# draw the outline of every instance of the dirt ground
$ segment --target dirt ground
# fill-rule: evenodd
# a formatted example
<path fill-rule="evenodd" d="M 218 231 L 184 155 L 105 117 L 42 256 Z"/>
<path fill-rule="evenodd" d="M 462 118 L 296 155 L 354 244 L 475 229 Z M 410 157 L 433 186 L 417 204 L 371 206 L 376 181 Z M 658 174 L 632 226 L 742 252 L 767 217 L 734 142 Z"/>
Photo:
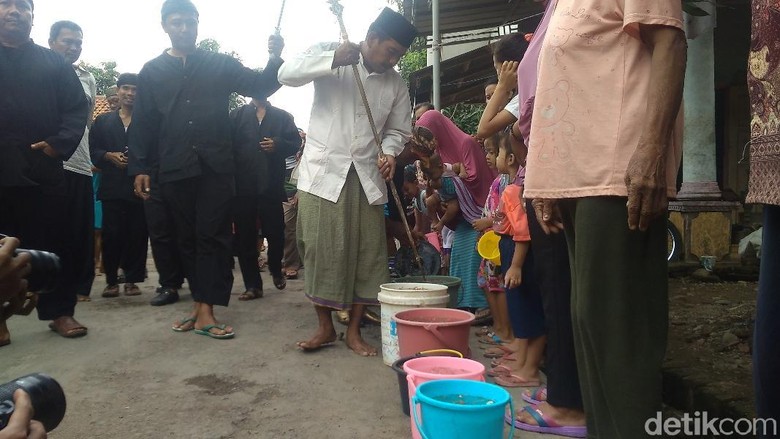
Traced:
<path fill-rule="evenodd" d="M 667 367 L 681 370 L 688 379 L 697 383 L 710 394 L 717 395 L 719 400 L 726 402 L 741 413 L 753 415 L 754 411 L 753 399 L 751 350 L 757 288 L 757 283 L 744 281 L 716 283 L 705 283 L 688 278 L 670 280 L 670 332 L 666 363 Z"/>
<path fill-rule="evenodd" d="M 186 290 L 178 304 L 162 307 L 149 307 L 157 274 L 152 272 L 141 297 L 100 298 L 104 278 L 96 278 L 92 302 L 78 304 L 76 317 L 90 328 L 89 336 L 73 340 L 62 339 L 33 317 L 13 317 L 9 322 L 13 344 L 0 349 L 0 383 L 33 372 L 47 372 L 64 386 L 69 403 L 65 420 L 49 437 L 54 439 L 117 438 L 290 438 L 304 435 L 325 438 L 409 438 L 409 419 L 400 412 L 396 374 L 378 358 L 362 358 L 350 352 L 343 343 L 314 354 L 304 354 L 295 349 L 295 341 L 308 337 L 314 328 L 314 313 L 302 293 L 302 280 L 289 281 L 287 291 L 276 292 L 266 272 L 263 276 L 267 286 L 265 299 L 239 303 L 240 279 L 237 275 L 230 308 L 218 310 L 218 318 L 236 327 L 237 337 L 229 341 L 212 340 L 192 333 L 179 334 L 170 330 L 170 323 L 186 314 L 192 302 Z M 717 385 L 727 386 L 738 398 L 749 394 L 749 334 L 745 336 L 753 312 L 755 283 L 704 284 L 672 279 L 671 284 L 671 338 L 668 364 L 690 366 Z M 371 325 L 363 333 L 373 345 L 380 346 L 380 328 Z M 523 433 L 514 436 L 528 439 L 546 436 Z M 735 343 L 724 333 L 730 332 L 740 340 Z M 478 353 L 477 343 L 472 339 L 472 349 Z M 520 392 L 512 392 L 516 402 Z"/>

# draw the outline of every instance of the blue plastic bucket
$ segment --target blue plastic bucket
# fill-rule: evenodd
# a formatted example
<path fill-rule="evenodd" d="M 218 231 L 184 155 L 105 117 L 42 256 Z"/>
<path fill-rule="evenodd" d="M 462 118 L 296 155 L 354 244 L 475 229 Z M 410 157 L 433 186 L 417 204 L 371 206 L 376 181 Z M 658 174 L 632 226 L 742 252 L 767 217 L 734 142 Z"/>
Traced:
<path fill-rule="evenodd" d="M 514 426 L 514 408 L 510 394 L 502 388 L 492 384 L 468 380 L 437 380 L 421 383 L 412 399 L 412 411 L 416 426 L 423 439 L 496 439 L 503 438 L 505 421 L 504 417 L 506 405 L 509 404 L 512 422 Z M 509 439 L 513 437 L 514 428 L 509 428 Z M 419 417 L 417 407 L 420 406 Z"/>

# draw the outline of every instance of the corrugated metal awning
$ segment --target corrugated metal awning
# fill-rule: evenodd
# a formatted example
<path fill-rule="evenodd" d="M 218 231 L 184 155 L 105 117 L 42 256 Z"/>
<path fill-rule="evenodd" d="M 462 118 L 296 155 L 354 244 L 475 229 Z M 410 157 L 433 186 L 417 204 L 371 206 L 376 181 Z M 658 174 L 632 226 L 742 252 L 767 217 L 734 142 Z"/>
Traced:
<path fill-rule="evenodd" d="M 450 33 L 497 27 L 510 24 L 518 20 L 543 11 L 543 3 L 530 0 L 440 0 L 440 33 Z M 403 0 L 403 8 L 404 14 L 415 26 L 422 35 L 432 35 L 431 9 L 429 0 Z"/>

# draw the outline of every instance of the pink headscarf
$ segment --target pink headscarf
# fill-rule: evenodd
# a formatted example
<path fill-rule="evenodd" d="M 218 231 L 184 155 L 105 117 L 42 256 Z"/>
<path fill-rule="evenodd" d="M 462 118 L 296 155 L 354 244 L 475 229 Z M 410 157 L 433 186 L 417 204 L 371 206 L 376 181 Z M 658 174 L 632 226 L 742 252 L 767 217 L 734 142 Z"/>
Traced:
<path fill-rule="evenodd" d="M 474 138 L 460 130 L 450 119 L 435 110 L 428 110 L 416 121 L 416 126 L 427 128 L 434 136 L 438 144 L 438 151 L 443 163 L 462 163 L 468 175 L 463 181 L 476 202 L 480 204 L 480 209 L 486 199 L 492 183 L 496 175 L 494 171 L 489 168 L 483 151 L 479 144 Z"/>
<path fill-rule="evenodd" d="M 538 73 L 538 63 L 541 49 L 551 17 L 555 8 L 556 0 L 548 0 L 544 15 L 532 37 L 528 47 L 522 59 L 519 64 L 517 73 L 518 77 L 518 95 L 520 105 L 518 123 L 521 135 L 525 139 L 526 145 L 528 145 L 530 136 L 532 115 L 537 85 Z"/>

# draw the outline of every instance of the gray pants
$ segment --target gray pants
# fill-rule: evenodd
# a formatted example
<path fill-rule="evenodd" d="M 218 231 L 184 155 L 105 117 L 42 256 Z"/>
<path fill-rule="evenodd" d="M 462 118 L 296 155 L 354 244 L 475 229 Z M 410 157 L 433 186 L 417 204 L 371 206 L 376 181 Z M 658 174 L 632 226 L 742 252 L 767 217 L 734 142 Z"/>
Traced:
<path fill-rule="evenodd" d="M 626 199 L 621 197 L 594 197 L 560 201 L 570 256 L 572 279 L 571 308 L 575 349 L 589 438 L 633 439 L 647 437 L 644 429 L 645 421 L 661 410 L 662 394 L 661 368 L 667 341 L 668 311 L 668 288 L 666 252 L 665 218 L 656 218 L 646 232 L 630 231 L 627 226 Z"/>

